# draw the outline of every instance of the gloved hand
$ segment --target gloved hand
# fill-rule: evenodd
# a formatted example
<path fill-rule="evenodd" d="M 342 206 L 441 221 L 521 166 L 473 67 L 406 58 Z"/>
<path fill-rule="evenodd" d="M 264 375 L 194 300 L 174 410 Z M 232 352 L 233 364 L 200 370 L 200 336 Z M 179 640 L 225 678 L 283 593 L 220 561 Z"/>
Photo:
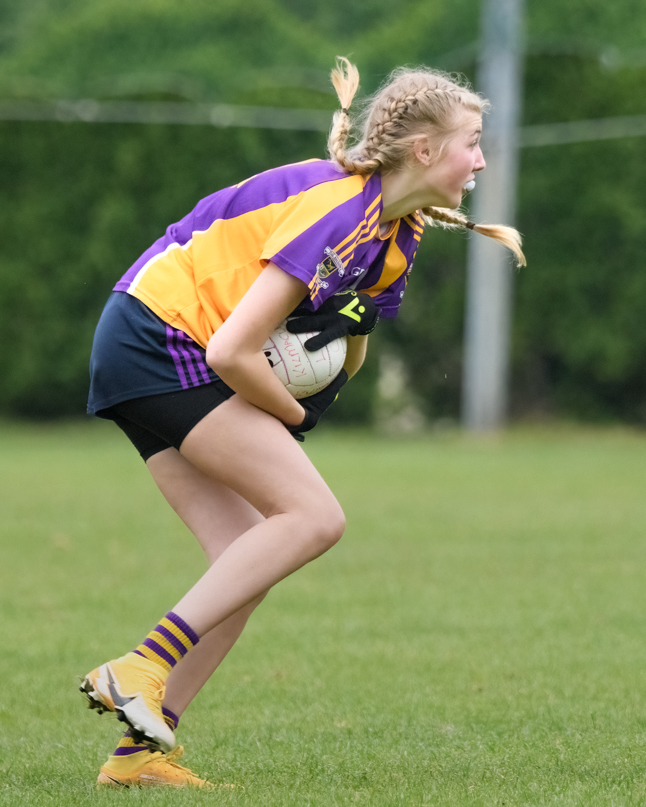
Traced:
<path fill-rule="evenodd" d="M 338 376 L 326 387 L 321 391 L 311 396 L 298 400 L 305 410 L 305 417 L 301 424 L 294 426 L 286 426 L 295 439 L 300 442 L 304 442 L 304 433 L 314 428 L 324 411 L 335 401 L 342 386 L 347 382 L 348 377 L 347 373 L 343 368 Z"/>
<path fill-rule="evenodd" d="M 289 332 L 294 334 L 312 331 L 321 331 L 316 335 L 310 338 L 303 344 L 308 351 L 317 351 L 337 338 L 349 335 L 353 336 L 369 334 L 376 326 L 379 319 L 379 311 L 369 295 L 352 290 L 336 293 L 325 301 L 316 312 L 288 319 L 286 327 Z"/>

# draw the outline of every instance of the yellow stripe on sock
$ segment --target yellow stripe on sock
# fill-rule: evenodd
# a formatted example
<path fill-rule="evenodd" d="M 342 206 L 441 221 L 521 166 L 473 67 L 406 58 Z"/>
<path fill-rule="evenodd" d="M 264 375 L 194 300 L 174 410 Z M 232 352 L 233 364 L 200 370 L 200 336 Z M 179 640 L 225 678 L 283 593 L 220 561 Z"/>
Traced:
<path fill-rule="evenodd" d="M 161 619 L 159 624 L 168 630 L 185 645 L 188 651 L 194 646 L 192 641 L 188 638 L 184 632 L 173 623 L 165 617 Z"/>
<path fill-rule="evenodd" d="M 178 649 L 171 644 L 169 640 L 160 633 L 155 630 L 146 637 L 151 639 L 161 646 L 165 650 L 177 661 L 180 661 L 183 655 Z"/>

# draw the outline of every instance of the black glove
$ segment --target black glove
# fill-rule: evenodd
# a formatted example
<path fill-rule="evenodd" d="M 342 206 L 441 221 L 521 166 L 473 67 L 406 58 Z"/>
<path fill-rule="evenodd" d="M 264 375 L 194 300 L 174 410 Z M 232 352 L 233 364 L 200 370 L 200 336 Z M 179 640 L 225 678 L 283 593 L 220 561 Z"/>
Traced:
<path fill-rule="evenodd" d="M 296 334 L 311 331 L 321 331 L 316 335 L 310 338 L 303 344 L 308 351 L 317 351 L 337 338 L 349 335 L 353 336 L 366 335 L 373 331 L 379 319 L 379 311 L 369 295 L 351 290 L 340 292 L 326 300 L 316 312 L 288 319 L 286 327 L 289 332 Z"/>
<path fill-rule="evenodd" d="M 348 374 L 343 368 L 341 371 L 331 383 L 321 391 L 298 401 L 305 408 L 305 417 L 301 424 L 296 426 L 286 426 L 295 439 L 300 442 L 304 442 L 304 437 L 303 433 L 313 429 L 324 412 L 336 399 L 341 388 L 348 381 Z"/>

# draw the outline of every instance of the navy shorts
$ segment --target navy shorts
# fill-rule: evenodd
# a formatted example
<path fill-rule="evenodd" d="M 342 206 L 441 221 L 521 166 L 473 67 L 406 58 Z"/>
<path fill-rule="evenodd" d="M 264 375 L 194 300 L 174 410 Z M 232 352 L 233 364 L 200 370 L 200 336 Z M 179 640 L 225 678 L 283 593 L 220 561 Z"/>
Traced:
<path fill-rule="evenodd" d="M 214 382 L 219 378 L 207 364 L 205 350 L 185 333 L 167 324 L 135 297 L 123 292 L 113 292 L 105 306 L 95 332 L 90 363 L 90 388 L 87 412 L 104 418 L 102 411 L 125 400 L 156 394 L 186 390 Z"/>
<path fill-rule="evenodd" d="M 179 448 L 186 435 L 204 416 L 235 393 L 207 366 L 205 350 L 185 333 L 168 325 L 136 298 L 123 292 L 113 292 L 104 309 L 95 333 L 90 364 L 90 388 L 87 413 L 114 420 L 128 436 L 145 460 L 155 453 L 169 447 Z"/>

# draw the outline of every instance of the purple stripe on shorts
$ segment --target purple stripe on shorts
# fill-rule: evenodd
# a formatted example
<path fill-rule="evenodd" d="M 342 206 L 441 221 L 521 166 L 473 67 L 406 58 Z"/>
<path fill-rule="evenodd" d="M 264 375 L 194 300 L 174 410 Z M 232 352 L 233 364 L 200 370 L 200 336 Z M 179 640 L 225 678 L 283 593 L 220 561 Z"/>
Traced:
<path fill-rule="evenodd" d="M 199 350 L 195 346 L 193 343 L 189 343 L 189 348 L 194 356 L 197 367 L 201 374 L 204 383 L 210 383 L 211 379 L 208 373 L 208 369 Z"/>
<path fill-rule="evenodd" d="M 174 667 L 177 661 L 172 655 L 152 639 L 147 638 L 141 643 L 154 652 L 172 667 Z"/>
<path fill-rule="evenodd" d="M 165 637 L 183 656 L 188 652 L 188 648 L 175 636 L 167 629 L 162 625 L 160 624 L 154 629 L 159 633 Z"/>
<path fill-rule="evenodd" d="M 177 627 L 184 632 L 184 633 L 194 646 L 199 642 L 199 637 L 185 621 L 173 612 L 169 612 L 165 617 Z"/>
<path fill-rule="evenodd" d="M 147 749 L 147 746 L 142 744 L 142 745 L 126 747 L 117 747 L 113 753 L 114 756 L 125 756 L 140 752 Z"/>
<path fill-rule="evenodd" d="M 189 384 L 184 371 L 180 357 L 174 345 L 174 338 L 176 331 L 170 325 L 166 324 L 167 348 L 173 359 L 177 373 L 183 389 L 188 389 L 190 385 Z"/>
<path fill-rule="evenodd" d="M 184 360 L 193 386 L 198 386 L 199 383 L 196 371 L 193 364 L 193 359 L 188 349 L 187 340 L 189 338 L 183 331 L 177 331 L 176 334 L 178 351 Z"/>

